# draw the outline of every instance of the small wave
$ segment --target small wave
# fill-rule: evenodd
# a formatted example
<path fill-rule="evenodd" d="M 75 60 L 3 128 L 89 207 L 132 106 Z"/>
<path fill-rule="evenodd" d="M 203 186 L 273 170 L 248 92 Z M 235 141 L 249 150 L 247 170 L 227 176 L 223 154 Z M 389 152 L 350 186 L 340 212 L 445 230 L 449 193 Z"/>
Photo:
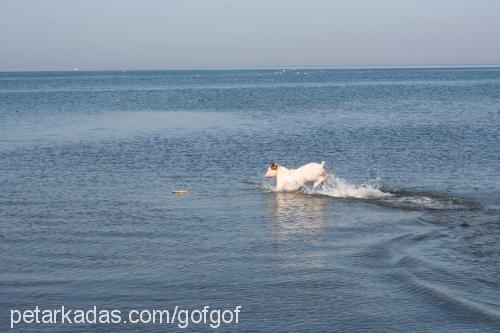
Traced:
<path fill-rule="evenodd" d="M 460 292 L 435 283 L 428 282 L 413 275 L 411 282 L 423 292 L 425 292 L 439 301 L 443 301 L 462 307 L 468 311 L 472 311 L 477 314 L 485 316 L 498 321 L 500 318 L 500 313 L 494 302 L 484 302 L 484 296 L 482 300 L 474 299 L 470 296 L 465 294 L 464 292 Z"/>

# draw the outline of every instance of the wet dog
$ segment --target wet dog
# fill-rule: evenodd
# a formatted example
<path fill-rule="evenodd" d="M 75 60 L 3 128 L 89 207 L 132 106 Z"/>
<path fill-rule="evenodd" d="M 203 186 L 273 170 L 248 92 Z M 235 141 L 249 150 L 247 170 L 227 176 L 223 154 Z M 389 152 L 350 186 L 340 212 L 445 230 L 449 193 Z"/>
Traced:
<path fill-rule="evenodd" d="M 276 177 L 277 183 L 277 191 L 296 191 L 306 183 L 309 182 L 314 182 L 313 187 L 316 188 L 322 184 L 326 180 L 327 176 L 324 166 L 326 165 L 324 161 L 321 163 L 309 163 L 296 169 L 288 169 L 276 163 L 271 163 L 268 167 L 264 177 Z"/>

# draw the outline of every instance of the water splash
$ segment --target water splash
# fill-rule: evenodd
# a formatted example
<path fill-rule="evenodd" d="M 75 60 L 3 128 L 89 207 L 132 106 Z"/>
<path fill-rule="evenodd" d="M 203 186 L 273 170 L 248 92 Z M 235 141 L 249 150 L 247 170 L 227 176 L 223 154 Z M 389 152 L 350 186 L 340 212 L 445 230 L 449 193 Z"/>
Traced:
<path fill-rule="evenodd" d="M 336 198 L 343 198 L 360 199 L 380 205 L 402 209 L 415 210 L 468 210 L 480 208 L 477 204 L 460 198 L 445 196 L 434 194 L 427 194 L 405 191 L 389 191 L 383 190 L 379 183 L 378 179 L 373 180 L 365 183 L 357 184 L 349 182 L 331 173 L 326 182 L 316 189 L 308 183 L 297 192 L 309 195 L 321 195 Z M 263 186 L 264 190 L 271 192 L 275 192 L 277 188 L 269 181 L 264 181 Z"/>
<path fill-rule="evenodd" d="M 387 198 L 393 196 L 393 194 L 380 190 L 377 179 L 368 183 L 356 184 L 351 183 L 331 173 L 324 184 L 317 189 L 312 188 L 310 185 L 303 188 L 303 191 L 308 194 L 317 194 L 339 198 L 373 199 Z"/>
<path fill-rule="evenodd" d="M 333 174 L 329 174 L 327 180 L 322 185 L 315 189 L 310 183 L 305 185 L 297 192 L 299 192 L 311 195 L 322 195 L 337 198 L 375 199 L 387 198 L 394 195 L 391 193 L 382 191 L 378 183 L 378 179 L 366 183 L 358 184 L 351 183 Z M 263 185 L 264 190 L 270 192 L 276 192 L 275 184 L 265 178 Z"/>

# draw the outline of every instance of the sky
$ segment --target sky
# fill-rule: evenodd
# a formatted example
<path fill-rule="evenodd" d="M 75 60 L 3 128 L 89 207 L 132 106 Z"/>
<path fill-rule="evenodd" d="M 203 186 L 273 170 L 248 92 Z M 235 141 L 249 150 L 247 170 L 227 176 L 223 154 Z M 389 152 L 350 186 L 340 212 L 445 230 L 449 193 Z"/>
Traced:
<path fill-rule="evenodd" d="M 500 1 L 494 0 L 199 0 L 0 0 L 0 70 L 131 69 L 298 67 L 449 65 L 483 65 L 500 64 Z"/>

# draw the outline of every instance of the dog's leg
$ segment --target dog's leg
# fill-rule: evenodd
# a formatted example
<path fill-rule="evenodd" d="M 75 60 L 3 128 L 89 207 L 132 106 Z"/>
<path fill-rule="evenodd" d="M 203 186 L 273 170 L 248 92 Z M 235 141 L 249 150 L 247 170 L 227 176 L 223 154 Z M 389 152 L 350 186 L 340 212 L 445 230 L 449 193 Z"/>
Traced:
<path fill-rule="evenodd" d="M 316 181 L 313 185 L 314 190 L 315 189 L 319 186 L 326 180 L 326 176 L 322 175 L 323 176 L 319 176 Z"/>

